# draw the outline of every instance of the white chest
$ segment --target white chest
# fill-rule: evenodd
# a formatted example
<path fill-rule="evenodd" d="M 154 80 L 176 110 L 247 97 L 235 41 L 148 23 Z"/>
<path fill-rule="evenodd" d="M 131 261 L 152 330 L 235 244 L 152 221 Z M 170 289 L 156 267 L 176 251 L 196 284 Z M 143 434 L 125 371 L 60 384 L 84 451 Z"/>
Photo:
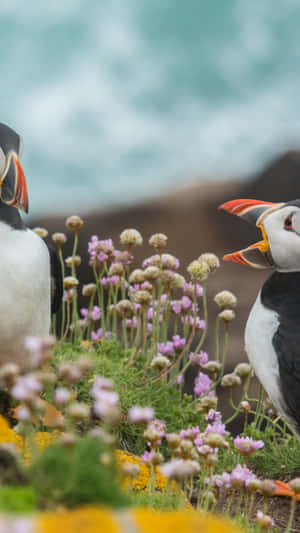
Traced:
<path fill-rule="evenodd" d="M 14 230 L 4 223 L 0 223 L 0 362 L 7 360 L 22 360 L 24 356 L 23 345 L 25 337 L 29 335 L 34 335 L 38 336 L 48 334 L 50 325 L 50 265 L 48 249 L 45 244 L 36 234 L 29 230 Z"/>
<path fill-rule="evenodd" d="M 262 305 L 259 294 L 251 311 L 246 325 L 245 334 L 245 347 L 251 364 L 259 380 L 262 384 L 267 393 L 278 410 L 282 412 L 284 408 L 280 390 L 279 371 L 277 356 L 272 344 L 272 340 L 279 324 L 278 316 L 275 312 L 268 309 Z"/>

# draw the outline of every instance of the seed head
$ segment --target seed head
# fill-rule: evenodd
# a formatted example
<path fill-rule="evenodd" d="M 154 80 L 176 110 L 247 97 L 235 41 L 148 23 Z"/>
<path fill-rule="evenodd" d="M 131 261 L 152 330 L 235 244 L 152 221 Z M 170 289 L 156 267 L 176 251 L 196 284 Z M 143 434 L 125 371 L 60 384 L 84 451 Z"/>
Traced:
<path fill-rule="evenodd" d="M 59 248 L 63 246 L 67 241 L 67 238 L 65 234 L 63 233 L 55 232 L 57 233 L 53 233 L 51 239 L 52 237 L 52 240 Z"/>
<path fill-rule="evenodd" d="M 201 367 L 205 370 L 210 374 L 214 374 L 220 371 L 222 366 L 220 362 L 216 361 L 210 361 Z"/>
<path fill-rule="evenodd" d="M 136 269 L 132 271 L 129 278 L 129 282 L 133 284 L 140 284 L 144 282 L 145 281 L 145 277 L 144 272 L 142 269 Z"/>
<path fill-rule="evenodd" d="M 94 283 L 90 283 L 85 285 L 84 285 L 82 289 L 82 294 L 83 296 L 87 296 L 89 297 L 93 295 L 96 290 L 96 284 Z"/>
<path fill-rule="evenodd" d="M 215 295 L 214 300 L 217 305 L 222 309 L 230 309 L 237 306 L 237 299 L 235 295 L 231 292 L 227 290 L 223 290 Z"/>
<path fill-rule="evenodd" d="M 203 440 L 204 444 L 205 444 L 213 448 L 220 448 L 226 446 L 226 442 L 222 436 L 218 433 L 214 432 L 211 432 L 204 436 Z"/>
<path fill-rule="evenodd" d="M 80 216 L 74 215 L 73 215 L 69 217 L 66 220 L 65 224 L 68 230 L 69 229 L 71 231 L 78 232 L 82 227 L 84 223 Z"/>
<path fill-rule="evenodd" d="M 237 387 L 241 385 L 241 380 L 239 376 L 234 373 L 230 373 L 223 376 L 221 382 L 221 386 L 225 388 L 230 388 Z"/>
<path fill-rule="evenodd" d="M 241 378 L 246 378 L 251 374 L 252 370 L 251 366 L 247 363 L 239 363 L 235 368 L 233 372 Z"/>
<path fill-rule="evenodd" d="M 300 492 L 300 478 L 298 477 L 299 478 L 295 478 L 288 483 L 288 484 L 290 488 L 295 494 L 299 494 Z"/>
<path fill-rule="evenodd" d="M 167 241 L 168 239 L 166 235 L 162 233 L 158 233 L 152 235 L 149 240 L 149 245 L 158 250 L 159 251 L 160 251 L 167 246 Z"/>
<path fill-rule="evenodd" d="M 234 311 L 230 309 L 225 309 L 219 313 L 218 316 L 219 318 L 223 320 L 223 322 L 228 323 L 234 320 L 236 315 Z"/>
<path fill-rule="evenodd" d="M 170 362 L 168 358 L 162 355 L 158 355 L 153 358 L 150 366 L 153 368 L 155 368 L 161 371 L 169 367 L 171 363 Z"/>
<path fill-rule="evenodd" d="M 120 262 L 115 262 L 117 263 L 112 263 L 110 267 L 108 272 L 108 276 L 112 276 L 116 275 L 121 277 L 123 275 L 124 271 L 124 267 L 122 263 Z"/>
<path fill-rule="evenodd" d="M 152 299 L 152 297 L 150 293 L 148 291 L 144 290 L 137 290 L 134 294 L 134 300 L 138 305 L 139 303 L 142 307 L 146 307 L 149 306 Z"/>
<path fill-rule="evenodd" d="M 80 266 L 82 261 L 81 257 L 79 255 L 75 255 L 74 258 L 71 256 L 67 257 L 65 260 L 66 266 L 70 268 L 71 268 L 74 263 L 75 268 L 76 267 Z"/>
<path fill-rule="evenodd" d="M 154 281 L 160 277 L 161 272 L 159 268 L 155 266 L 150 266 L 146 268 L 143 274 L 144 275 L 144 279 L 151 282 Z"/>
<path fill-rule="evenodd" d="M 130 247 L 135 246 L 139 246 L 143 244 L 143 240 L 142 236 L 138 230 L 134 229 L 127 229 L 122 232 L 120 236 L 120 240 L 121 244 Z"/>
<path fill-rule="evenodd" d="M 37 234 L 40 238 L 44 239 L 48 236 L 48 232 L 47 229 L 40 227 L 36 227 L 32 229 L 33 232 Z"/>
<path fill-rule="evenodd" d="M 134 307 L 131 301 L 126 299 L 119 301 L 116 306 L 117 312 L 122 316 L 128 318 L 132 318 L 134 314 Z"/>
<path fill-rule="evenodd" d="M 75 403 L 70 404 L 67 409 L 67 414 L 73 419 L 77 422 L 80 422 L 88 418 L 89 416 L 90 409 L 89 408 L 86 404 L 78 402 L 73 402 Z"/>
<path fill-rule="evenodd" d="M 79 282 L 78 279 L 72 276 L 68 276 L 64 278 L 64 288 L 68 290 L 69 289 L 74 289 L 78 286 Z"/>
<path fill-rule="evenodd" d="M 204 262 L 208 265 L 210 272 L 212 272 L 216 270 L 216 269 L 220 267 L 220 262 L 217 256 L 213 253 L 204 253 L 200 255 L 198 259 L 199 262 Z"/>
<path fill-rule="evenodd" d="M 197 282 L 198 281 L 205 281 L 207 278 L 210 272 L 210 270 L 206 262 L 202 261 L 200 262 L 197 260 L 195 260 L 191 262 L 187 268 L 187 270 L 191 277 L 193 281 Z"/>

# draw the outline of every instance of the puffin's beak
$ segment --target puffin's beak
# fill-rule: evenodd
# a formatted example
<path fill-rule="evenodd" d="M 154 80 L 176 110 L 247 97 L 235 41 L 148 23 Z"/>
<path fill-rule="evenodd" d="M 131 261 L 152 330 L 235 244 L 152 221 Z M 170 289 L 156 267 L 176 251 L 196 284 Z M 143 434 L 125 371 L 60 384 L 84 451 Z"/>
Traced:
<path fill-rule="evenodd" d="M 28 197 L 26 179 L 17 155 L 13 152 L 11 152 L 8 157 L 7 164 L 3 174 L 0 179 L 0 194 L 2 201 L 8 205 L 24 210 L 27 214 L 28 210 Z"/>
<path fill-rule="evenodd" d="M 272 266 L 272 261 L 268 239 L 263 225 L 263 221 L 270 213 L 275 211 L 284 205 L 283 203 L 274 203 L 248 199 L 236 199 L 223 204 L 218 208 L 236 215 L 248 221 L 256 224 L 256 226 L 260 228 L 263 238 L 262 240 L 244 249 L 234 253 L 226 254 L 223 258 L 224 261 L 230 261 L 245 265 L 251 266 L 255 268 L 264 269 Z"/>

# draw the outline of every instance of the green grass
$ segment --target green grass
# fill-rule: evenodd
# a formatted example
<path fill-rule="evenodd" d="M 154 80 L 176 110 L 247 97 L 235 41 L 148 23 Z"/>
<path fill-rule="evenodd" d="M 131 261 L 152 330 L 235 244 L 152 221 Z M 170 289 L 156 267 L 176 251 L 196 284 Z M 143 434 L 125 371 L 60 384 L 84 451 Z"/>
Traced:
<path fill-rule="evenodd" d="M 0 487 L 0 510 L 8 512 L 31 512 L 36 510 L 36 493 L 33 487 L 29 486 L 21 487 L 14 487 L 6 486 L 4 487 Z"/>

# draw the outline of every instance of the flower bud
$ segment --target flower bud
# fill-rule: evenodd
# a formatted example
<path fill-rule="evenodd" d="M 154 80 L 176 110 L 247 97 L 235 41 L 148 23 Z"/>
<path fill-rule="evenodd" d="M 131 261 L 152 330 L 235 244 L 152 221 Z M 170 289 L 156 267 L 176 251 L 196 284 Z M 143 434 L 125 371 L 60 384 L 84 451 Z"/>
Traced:
<path fill-rule="evenodd" d="M 124 273 L 124 267 L 122 263 L 120 262 L 115 262 L 117 263 L 112 263 L 110 267 L 108 272 L 108 276 L 112 276 L 116 275 L 121 277 Z"/>
<path fill-rule="evenodd" d="M 143 435 L 145 439 L 148 443 L 148 440 L 152 445 L 156 442 L 160 440 L 161 436 L 160 432 L 153 428 L 149 427 L 144 431 Z"/>
<path fill-rule="evenodd" d="M 151 364 L 150 366 L 159 370 L 160 371 L 161 371 L 169 367 L 171 363 L 170 362 L 168 358 L 162 355 L 157 355 L 152 359 Z"/>
<path fill-rule="evenodd" d="M 237 299 L 235 295 L 231 292 L 227 290 L 223 290 L 215 295 L 214 300 L 217 305 L 222 309 L 231 308 L 236 307 L 237 303 Z"/>
<path fill-rule="evenodd" d="M 205 444 L 213 448 L 220 448 L 224 446 L 226 446 L 226 442 L 224 438 L 218 433 L 214 432 L 212 432 L 205 435 L 204 434 L 203 440 L 204 444 Z"/>
<path fill-rule="evenodd" d="M 116 309 L 118 314 L 123 317 L 130 318 L 134 315 L 134 307 L 131 301 L 129 300 L 123 299 L 125 300 L 120 300 L 116 305 Z"/>
<path fill-rule="evenodd" d="M 277 490 L 277 486 L 275 482 L 273 480 L 269 479 L 265 479 L 261 481 L 259 489 L 261 493 L 262 493 L 264 497 L 271 497 L 275 494 Z"/>
<path fill-rule="evenodd" d="M 162 464 L 163 460 L 164 459 L 162 454 L 161 453 L 157 451 L 153 451 L 151 461 L 154 466 L 158 466 L 158 465 Z"/>
<path fill-rule="evenodd" d="M 185 278 L 181 275 L 175 272 L 174 271 L 172 280 L 170 283 L 170 288 L 173 289 L 182 289 L 184 286 L 185 282 Z"/>
<path fill-rule="evenodd" d="M 86 404 L 78 402 L 73 402 L 75 403 L 70 404 L 67 409 L 67 414 L 73 419 L 77 422 L 81 422 L 89 417 L 90 410 L 88 406 Z"/>
<path fill-rule="evenodd" d="M 69 289 L 74 289 L 78 286 L 79 282 L 78 279 L 72 276 L 68 276 L 64 278 L 64 288 L 68 290 Z"/>
<path fill-rule="evenodd" d="M 84 285 L 82 289 L 82 295 L 90 297 L 91 296 L 95 293 L 96 289 L 96 284 L 94 283 L 91 283 Z"/>
<path fill-rule="evenodd" d="M 144 274 L 144 279 L 151 282 L 154 281 L 160 277 L 161 272 L 159 268 L 155 266 L 148 266 L 144 271 L 143 276 Z"/>
<path fill-rule="evenodd" d="M 74 215 L 73 215 L 69 217 L 66 220 L 65 224 L 68 230 L 69 229 L 71 231 L 78 232 L 82 227 L 84 223 L 80 216 Z"/>
<path fill-rule="evenodd" d="M 129 278 L 129 282 L 133 284 L 140 284 L 144 282 L 145 281 L 145 277 L 144 272 L 142 269 L 136 269 L 132 271 Z"/>
<path fill-rule="evenodd" d="M 252 491 L 260 491 L 262 481 L 256 478 L 252 479 L 249 482 L 248 488 Z"/>
<path fill-rule="evenodd" d="M 169 447 L 173 450 L 179 447 L 181 440 L 179 435 L 175 433 L 171 433 L 166 435 L 166 439 Z"/>
<path fill-rule="evenodd" d="M 246 378 L 251 374 L 252 370 L 251 366 L 247 363 L 239 363 L 235 368 L 233 372 L 241 378 Z"/>
<path fill-rule="evenodd" d="M 75 268 L 76 267 L 80 266 L 80 265 L 82 261 L 81 257 L 78 255 L 73 256 L 75 257 L 70 256 L 65 259 L 66 266 L 70 268 L 71 268 L 74 263 Z"/>
<path fill-rule="evenodd" d="M 251 410 L 251 406 L 249 402 L 245 400 L 241 402 L 241 406 L 242 408 L 245 412 L 249 412 Z"/>
<path fill-rule="evenodd" d="M 218 398 L 215 396 L 206 396 L 204 397 L 199 399 L 197 409 L 199 411 L 207 412 L 211 409 L 215 409 L 217 408 Z"/>
<path fill-rule="evenodd" d="M 213 468 L 217 465 L 218 461 L 218 457 L 216 455 L 212 453 L 208 453 L 205 457 L 205 465 Z"/>
<path fill-rule="evenodd" d="M 291 490 L 296 494 L 300 494 L 300 479 L 299 477 L 291 480 L 288 484 Z"/>
<path fill-rule="evenodd" d="M 33 232 L 37 234 L 40 238 L 44 239 L 48 236 L 48 232 L 47 229 L 40 227 L 36 227 L 32 229 Z"/>
<path fill-rule="evenodd" d="M 135 229 L 127 229 L 122 232 L 120 236 L 120 240 L 121 244 L 129 247 L 134 246 L 138 246 L 142 245 L 143 241 L 142 234 L 141 236 L 140 232 Z"/>
<path fill-rule="evenodd" d="M 93 369 L 94 365 L 94 363 L 92 359 L 87 355 L 82 355 L 84 356 L 80 356 L 76 361 L 75 364 L 78 368 L 80 372 L 80 373 L 84 375 L 88 373 Z"/>
<path fill-rule="evenodd" d="M 133 479 L 139 476 L 141 470 L 139 465 L 137 464 L 126 462 L 124 463 L 123 463 L 121 468 L 124 475 Z"/>
<path fill-rule="evenodd" d="M 221 386 L 225 388 L 231 388 L 236 387 L 241 385 L 241 380 L 239 376 L 234 373 L 230 373 L 223 376 L 221 382 Z"/>
<path fill-rule="evenodd" d="M 59 248 L 64 245 L 67 241 L 67 238 L 65 234 L 63 233 L 55 232 L 57 233 L 52 234 L 52 240 Z"/>
<path fill-rule="evenodd" d="M 167 269 L 162 271 L 161 276 L 162 282 L 166 285 L 172 286 L 171 285 L 175 278 L 175 273 L 172 271 Z"/>
<path fill-rule="evenodd" d="M 257 525 L 260 527 L 260 531 L 265 530 L 263 529 L 268 530 L 274 526 L 274 522 L 272 518 L 268 515 L 264 514 L 260 511 L 257 512 L 256 521 Z"/>
<path fill-rule="evenodd" d="M 230 309 L 225 309 L 219 313 L 218 316 L 223 322 L 227 323 L 232 322 L 235 318 L 236 315 L 234 311 Z"/>
<path fill-rule="evenodd" d="M 76 435 L 72 433 L 63 433 L 59 438 L 59 442 L 65 446 L 67 448 L 72 448 L 76 442 L 78 440 Z"/>
<path fill-rule="evenodd" d="M 152 297 L 150 293 L 148 291 L 144 290 L 138 290 L 134 293 L 133 297 L 135 302 L 139 304 L 143 307 L 145 307 L 149 306 L 152 299 Z"/>
<path fill-rule="evenodd" d="M 214 374 L 220 371 L 222 366 L 220 362 L 216 361 L 209 361 L 202 367 L 205 371 L 211 374 Z"/>
<path fill-rule="evenodd" d="M 183 440 L 182 440 L 179 446 L 179 450 L 178 451 L 180 456 L 185 459 L 189 459 L 191 456 L 191 455 L 193 448 L 193 444 L 191 440 L 185 439 Z"/>
<path fill-rule="evenodd" d="M 167 241 L 168 239 L 166 235 L 162 233 L 156 233 L 158 234 L 153 234 L 149 239 L 149 245 L 158 250 L 159 251 L 161 250 L 167 246 Z"/>

